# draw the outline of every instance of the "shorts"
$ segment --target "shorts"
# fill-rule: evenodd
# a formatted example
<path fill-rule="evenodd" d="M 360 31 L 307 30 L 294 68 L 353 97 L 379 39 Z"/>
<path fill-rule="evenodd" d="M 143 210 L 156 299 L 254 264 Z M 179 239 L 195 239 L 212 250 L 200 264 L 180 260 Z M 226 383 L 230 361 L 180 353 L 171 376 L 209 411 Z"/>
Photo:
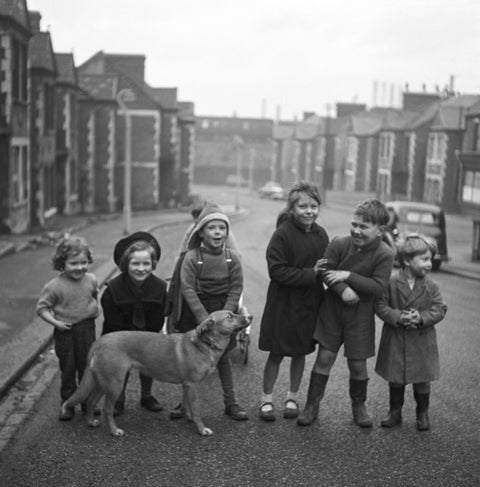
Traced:
<path fill-rule="evenodd" d="M 347 359 L 360 360 L 366 359 L 375 355 L 375 322 L 372 302 L 361 302 L 356 305 L 350 306 L 346 305 L 336 297 L 328 296 L 321 305 L 315 331 L 313 337 L 321 346 L 335 353 L 338 352 L 342 344 L 344 345 L 344 354 Z"/>

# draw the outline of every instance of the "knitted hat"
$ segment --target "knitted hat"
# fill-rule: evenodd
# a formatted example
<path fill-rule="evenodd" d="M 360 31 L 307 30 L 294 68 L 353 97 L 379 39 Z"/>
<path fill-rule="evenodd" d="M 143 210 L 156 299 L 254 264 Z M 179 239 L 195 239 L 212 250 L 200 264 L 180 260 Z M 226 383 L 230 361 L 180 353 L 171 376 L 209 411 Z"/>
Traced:
<path fill-rule="evenodd" d="M 223 211 L 216 203 L 210 202 L 206 202 L 204 207 L 198 218 L 194 229 L 191 234 L 187 243 L 187 248 L 192 249 L 200 246 L 201 240 L 198 234 L 201 229 L 209 222 L 213 220 L 220 220 L 226 223 L 227 227 L 227 236 L 229 231 L 229 220 L 227 216 Z"/>
<path fill-rule="evenodd" d="M 138 231 L 118 241 L 114 248 L 113 257 L 115 264 L 119 265 L 121 259 L 124 253 L 130 245 L 136 242 L 140 241 L 144 241 L 151 245 L 154 250 L 157 260 L 160 260 L 161 253 L 161 249 L 159 244 L 156 238 L 151 234 L 147 232 L 142 231 Z"/>

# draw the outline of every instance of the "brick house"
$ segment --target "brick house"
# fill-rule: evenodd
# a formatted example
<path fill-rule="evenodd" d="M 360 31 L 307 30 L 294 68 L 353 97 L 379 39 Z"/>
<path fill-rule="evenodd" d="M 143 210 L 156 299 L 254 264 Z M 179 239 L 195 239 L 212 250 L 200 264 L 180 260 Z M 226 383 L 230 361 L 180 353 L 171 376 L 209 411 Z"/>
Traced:
<path fill-rule="evenodd" d="M 116 133 L 116 121 L 118 105 L 116 98 L 118 81 L 116 76 L 108 74 L 79 75 L 79 83 L 82 93 L 79 99 L 79 152 L 80 174 L 79 180 L 80 198 L 83 213 L 91 213 L 100 211 L 107 212 L 114 212 L 117 208 L 117 198 L 115 194 L 115 181 L 116 147 L 115 143 Z"/>
<path fill-rule="evenodd" d="M 431 124 L 428 135 L 425 171 L 425 180 L 423 197 L 424 201 L 440 205 L 447 212 L 458 212 L 458 192 L 460 181 L 460 167 L 456 152 L 462 149 L 465 126 L 465 116 L 470 108 L 480 101 L 480 95 L 461 95 L 442 101 L 439 105 Z"/>
<path fill-rule="evenodd" d="M 79 132 L 79 99 L 80 93 L 74 59 L 72 53 L 55 53 L 56 64 L 58 73 L 56 84 L 56 156 L 57 194 L 58 212 L 66 214 L 73 214 L 80 212 L 79 189 L 79 175 L 80 177 L 78 140 Z"/>
<path fill-rule="evenodd" d="M 270 180 L 279 182 L 284 187 L 288 187 L 291 183 L 292 179 L 292 161 L 294 157 L 294 149 L 293 138 L 295 130 L 295 124 L 292 122 L 281 121 L 274 123 L 272 130 L 272 155 L 270 176 Z"/>
<path fill-rule="evenodd" d="M 28 44 L 31 36 L 30 25 L 30 20 L 25 0 L 0 0 L 0 7 L 0 232 L 8 232 L 19 233 L 27 230 L 30 223 L 30 150 L 28 108 Z"/>
<path fill-rule="evenodd" d="M 123 176 L 126 158 L 130 156 L 131 164 L 131 204 L 133 209 L 145 209 L 158 207 L 160 200 L 159 189 L 160 170 L 159 172 L 161 139 L 161 107 L 146 87 L 144 78 L 145 64 L 145 55 L 109 54 L 100 51 L 79 66 L 78 70 L 81 75 L 115 75 L 117 79 L 115 98 L 122 97 L 127 91 L 134 94 L 131 100 L 124 98 L 126 110 L 122 110 L 120 106 L 117 110 L 114 133 L 115 141 L 115 166 L 114 185 L 115 197 L 119 204 L 123 205 L 124 195 L 124 180 Z M 131 139 L 131 154 L 126 154 L 126 144 L 129 136 Z M 131 133 L 126 134 L 126 126 L 128 119 L 131 123 Z"/>
<path fill-rule="evenodd" d="M 42 226 L 58 212 L 58 205 L 57 182 L 55 168 L 56 102 L 55 94 L 57 73 L 56 61 L 49 32 L 41 32 L 40 27 L 41 14 L 35 11 L 30 13 L 31 27 L 33 35 L 29 43 L 30 77 L 30 177 L 31 197 L 30 220 L 33 226 Z"/>

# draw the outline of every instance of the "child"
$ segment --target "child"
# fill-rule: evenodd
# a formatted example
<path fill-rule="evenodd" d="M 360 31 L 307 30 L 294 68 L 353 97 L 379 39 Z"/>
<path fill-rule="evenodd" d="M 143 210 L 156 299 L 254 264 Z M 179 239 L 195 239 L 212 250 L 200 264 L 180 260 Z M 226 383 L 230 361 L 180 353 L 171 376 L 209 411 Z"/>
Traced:
<path fill-rule="evenodd" d="M 132 234 L 120 240 L 115 246 L 113 254 L 114 261 L 122 273 L 109 281 L 101 299 L 101 303 L 104 315 L 103 334 L 124 330 L 159 332 L 163 326 L 165 314 L 168 314 L 167 283 L 153 274 L 161 255 L 160 245 L 153 235 L 147 232 L 140 231 Z M 163 409 L 151 391 L 153 379 L 140 372 L 141 394 L 140 405 L 149 411 L 158 412 Z M 115 405 L 114 416 L 118 416 L 124 411 L 125 401 L 125 389 L 128 376 L 123 390 Z"/>
<path fill-rule="evenodd" d="M 375 302 L 375 311 L 384 322 L 375 371 L 383 378 L 389 382 L 390 408 L 387 418 L 381 422 L 381 426 L 389 428 L 398 425 L 402 422 L 401 410 L 404 402 L 405 384 L 412 383 L 416 404 L 417 429 L 421 431 L 430 430 L 428 412 L 430 389 L 430 381 L 439 379 L 439 360 L 435 325 L 443 319 L 447 310 L 438 287 L 427 275 L 432 267 L 432 260 L 437 250 L 435 242 L 419 234 L 410 234 L 398 246 L 398 256 L 401 266 L 401 271 L 391 277 L 389 285 L 385 290 L 382 297 Z"/>
<path fill-rule="evenodd" d="M 389 217 L 388 210 L 382 202 L 376 199 L 363 201 L 354 209 L 349 236 L 339 237 L 332 240 L 325 253 L 325 257 L 328 261 L 324 275 L 324 281 L 328 287 L 324 300 L 320 308 L 314 338 L 319 344 L 317 357 L 311 374 L 306 407 L 297 420 L 298 425 L 304 426 L 312 424 L 317 419 L 319 403 L 323 396 L 330 372 L 342 343 L 350 374 L 349 386 L 354 422 L 361 427 L 372 427 L 372 422 L 365 408 L 368 379 L 366 359 L 375 355 L 375 337 L 374 300 L 381 296 L 388 284 L 393 262 L 393 253 L 389 246 L 381 240 Z"/>
<path fill-rule="evenodd" d="M 186 253 L 181 264 L 180 278 L 181 284 L 181 291 L 184 301 L 180 318 L 175 328 L 180 332 L 186 332 L 194 328 L 207 318 L 211 312 L 222 309 L 237 312 L 240 298 L 243 288 L 243 274 L 239 255 L 232 249 L 228 249 L 225 244 L 229 233 L 229 222 L 228 218 L 217 205 L 207 202 L 197 220 L 195 227 L 188 240 L 187 246 L 190 250 Z M 232 368 L 228 352 L 235 346 L 235 335 L 233 335 L 230 344 L 218 362 L 217 367 L 223 390 L 225 409 L 225 414 L 235 420 L 247 420 L 248 416 L 245 410 L 239 406 L 236 400 L 233 383 Z M 178 407 L 170 416 L 173 419 L 179 419 L 185 415 L 183 408 Z"/>
<path fill-rule="evenodd" d="M 270 352 L 264 368 L 263 391 L 260 409 L 260 418 L 265 421 L 275 421 L 275 415 L 272 397 L 281 362 L 285 356 L 291 357 L 290 368 L 290 388 L 285 401 L 284 418 L 291 419 L 298 417 L 297 395 L 305 365 L 305 356 L 315 350 L 315 344 L 312 338 L 319 306 L 324 294 L 324 289 L 320 272 L 325 262 L 322 258 L 328 243 L 328 236 L 325 230 L 316 223 L 321 203 L 321 199 L 316 186 L 310 183 L 299 181 L 289 192 L 286 212 L 282 212 L 277 222 L 277 228 L 271 238 L 266 253 L 270 282 L 260 330 L 259 349 Z"/>
<path fill-rule="evenodd" d="M 97 280 L 93 274 L 87 272 L 88 266 L 93 260 L 89 247 L 83 238 L 71 236 L 62 240 L 57 247 L 52 260 L 54 270 L 61 271 L 59 275 L 47 283 L 42 289 L 36 308 L 37 314 L 46 322 L 54 326 L 54 337 L 55 351 L 58 358 L 61 375 L 60 395 L 63 402 L 73 394 L 84 373 L 89 349 L 96 338 L 95 333 L 95 319 L 99 314 Z M 59 414 L 59 420 L 64 421 L 72 420 L 75 413 L 74 408 L 69 408 Z M 82 410 L 86 410 L 82 404 Z"/>

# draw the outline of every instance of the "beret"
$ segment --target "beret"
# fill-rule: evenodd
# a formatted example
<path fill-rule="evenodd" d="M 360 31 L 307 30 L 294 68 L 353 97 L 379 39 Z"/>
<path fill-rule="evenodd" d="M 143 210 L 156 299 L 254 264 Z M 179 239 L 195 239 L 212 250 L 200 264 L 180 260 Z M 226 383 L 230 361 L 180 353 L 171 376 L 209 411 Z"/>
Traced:
<path fill-rule="evenodd" d="M 160 260 L 161 253 L 161 249 L 159 244 L 156 238 L 152 234 L 143 231 L 139 231 L 125 237 L 118 241 L 114 248 L 113 254 L 113 258 L 116 265 L 119 265 L 121 259 L 125 251 L 134 243 L 140 241 L 145 241 L 153 247 L 157 260 Z"/>

